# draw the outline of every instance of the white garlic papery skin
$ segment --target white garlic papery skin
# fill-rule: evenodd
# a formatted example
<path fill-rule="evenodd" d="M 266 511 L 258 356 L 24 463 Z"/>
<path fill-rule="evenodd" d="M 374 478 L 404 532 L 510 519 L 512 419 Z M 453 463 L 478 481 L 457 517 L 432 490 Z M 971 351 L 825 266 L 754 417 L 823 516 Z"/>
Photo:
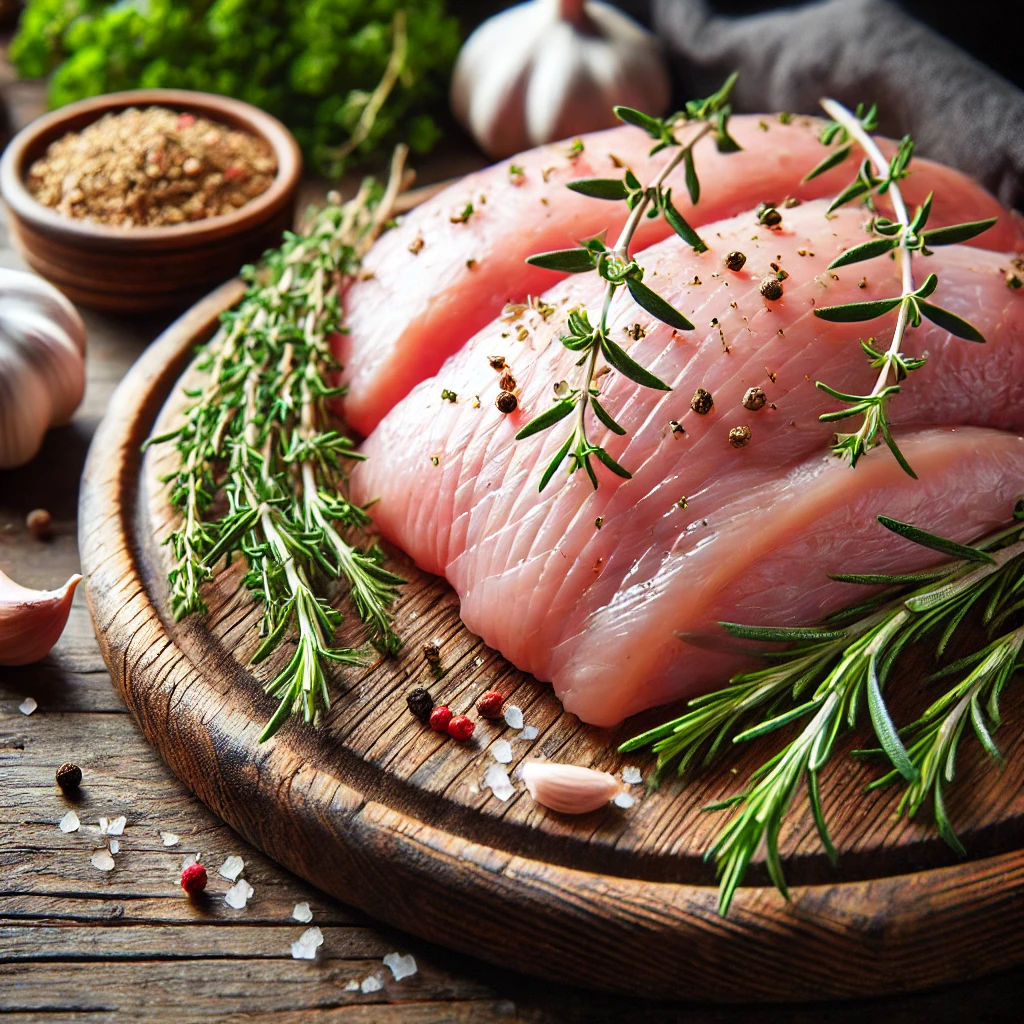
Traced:
<path fill-rule="evenodd" d="M 611 774 L 584 767 L 538 761 L 527 761 L 521 768 L 519 773 L 528 791 L 535 801 L 552 810 L 568 814 L 581 814 L 595 810 L 605 805 L 623 788 L 620 782 Z"/>
<path fill-rule="evenodd" d="M 50 591 L 38 591 L 20 586 L 0 570 L 0 666 L 21 666 L 41 660 L 57 642 L 67 622 L 75 590 L 82 577 L 78 574 L 73 575 L 61 589 Z"/>
<path fill-rule="evenodd" d="M 467 40 L 458 58 L 452 78 L 451 103 L 455 116 L 489 155 L 499 159 L 538 145 L 619 124 L 611 108 L 623 104 L 656 116 L 664 113 L 670 98 L 670 81 L 657 39 L 629 17 L 601 0 L 532 0 L 511 8 L 482 23 Z"/>
<path fill-rule="evenodd" d="M 75 307 L 58 291 L 36 275 L 0 268 L 0 469 L 11 468 L 28 462 L 38 451 L 48 428 L 68 422 L 81 401 L 85 384 L 84 358 L 86 338 L 85 327 Z"/>

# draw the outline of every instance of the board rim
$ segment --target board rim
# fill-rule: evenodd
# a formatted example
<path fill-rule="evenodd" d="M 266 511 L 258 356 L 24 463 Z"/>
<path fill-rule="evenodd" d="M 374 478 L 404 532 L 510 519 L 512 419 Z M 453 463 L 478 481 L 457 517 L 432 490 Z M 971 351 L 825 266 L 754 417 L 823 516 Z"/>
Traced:
<path fill-rule="evenodd" d="M 256 739 L 243 715 L 194 720 L 194 707 L 183 700 L 173 721 L 166 706 L 180 686 L 202 686 L 202 672 L 192 663 L 169 676 L 168 651 L 174 647 L 153 596 L 138 573 L 137 496 L 141 469 L 139 409 L 151 408 L 153 420 L 182 372 L 196 341 L 243 294 L 240 280 L 224 283 L 171 324 L 139 359 L 119 386 L 91 445 L 83 477 L 80 504 L 80 546 L 87 598 L 103 660 L 138 725 L 172 770 L 211 810 L 274 860 L 340 900 L 429 941 L 499 964 L 559 981 L 636 995 L 717 1002 L 818 1000 L 890 994 L 970 979 L 1024 962 L 1024 931 L 1018 924 L 1024 897 L 1024 849 L 903 875 L 794 887 L 788 906 L 771 887 L 740 887 L 727 920 L 717 917 L 717 888 L 705 885 L 633 879 L 556 865 L 489 848 L 368 797 L 357 785 L 304 763 L 283 734 L 261 749 L 257 770 L 238 756 L 238 746 Z M 302 833 L 327 853 L 314 862 L 281 835 L 253 823 L 281 810 L 263 778 L 286 777 L 302 794 Z M 828 964 L 811 965 L 791 952 L 812 943 L 828 954 Z M 470 911 L 453 930 L 443 909 L 455 895 Z M 629 957 L 618 974 L 608 968 L 617 948 Z M 525 931 L 536 934 L 533 942 L 509 941 Z M 200 748 L 183 756 L 185 736 Z M 137 640 L 148 625 L 148 642 Z"/>

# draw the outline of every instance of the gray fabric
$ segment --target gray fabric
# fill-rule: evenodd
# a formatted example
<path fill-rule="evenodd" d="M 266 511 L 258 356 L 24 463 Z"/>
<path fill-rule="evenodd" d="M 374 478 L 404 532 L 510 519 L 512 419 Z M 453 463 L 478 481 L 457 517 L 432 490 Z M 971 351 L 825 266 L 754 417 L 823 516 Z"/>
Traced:
<path fill-rule="evenodd" d="M 651 23 L 673 58 L 674 69 L 689 95 L 704 95 L 713 90 L 733 68 L 741 70 L 733 104 L 738 111 L 820 112 L 816 101 L 827 94 L 848 105 L 877 103 L 881 112 L 880 132 L 891 135 L 913 134 L 918 153 L 961 169 L 978 179 L 1008 205 L 1024 204 L 1024 92 L 886 0 L 831 0 L 739 18 L 717 16 L 706 0 L 652 0 Z M 1007 3 L 1007 32 L 1019 32 L 1021 4 Z"/>

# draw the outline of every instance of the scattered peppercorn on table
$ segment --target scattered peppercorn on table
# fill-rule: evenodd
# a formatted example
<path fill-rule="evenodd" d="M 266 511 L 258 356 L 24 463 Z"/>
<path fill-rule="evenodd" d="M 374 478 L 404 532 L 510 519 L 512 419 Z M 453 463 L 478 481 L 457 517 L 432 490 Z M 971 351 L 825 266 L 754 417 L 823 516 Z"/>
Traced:
<path fill-rule="evenodd" d="M 67 629 L 51 655 L 39 665 L 0 671 L 0 1013 L 10 1020 L 168 1021 L 383 1022 L 422 1024 L 429 1022 L 670 1022 L 860 1022 L 867 1013 L 881 1013 L 887 1021 L 1014 1019 L 1024 969 L 947 990 L 882 1001 L 829 1006 L 706 1008 L 668 1004 L 576 991 L 518 976 L 453 954 L 385 928 L 311 888 L 250 847 L 187 792 L 145 740 L 112 687 L 95 640 L 83 593 L 77 594 Z M 21 470 L 0 472 L 0 568 L 29 587 L 51 587 L 78 569 L 77 526 L 78 483 L 88 444 L 119 379 L 164 324 L 156 321 L 120 321 L 88 313 L 87 397 L 70 426 L 50 433 L 39 457 Z M 500 713 L 500 695 L 487 693 L 478 710 L 484 718 Z M 0 266 L 20 265 L 0 227 Z M 48 532 L 26 521 L 36 509 L 49 513 Z M 630 964 L 609 951 L 609 969 L 629 974 Z M 452 907 L 452 928 L 473 907 Z M 410 708 L 425 717 L 439 709 Z"/>

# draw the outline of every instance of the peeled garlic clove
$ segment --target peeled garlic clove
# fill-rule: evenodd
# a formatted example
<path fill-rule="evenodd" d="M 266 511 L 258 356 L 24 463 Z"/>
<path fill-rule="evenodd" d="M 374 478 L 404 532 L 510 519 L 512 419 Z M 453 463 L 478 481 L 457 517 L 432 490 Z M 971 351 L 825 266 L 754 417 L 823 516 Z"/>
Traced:
<path fill-rule="evenodd" d="M 56 643 L 66 625 L 75 589 L 83 576 L 74 574 L 61 589 L 50 591 L 39 591 L 20 586 L 0 570 L 0 666 L 26 665 L 42 659 Z"/>
<path fill-rule="evenodd" d="M 533 799 L 549 809 L 568 814 L 583 814 L 597 809 L 608 803 L 622 788 L 621 783 L 611 774 L 584 767 L 538 761 L 528 761 L 522 767 L 519 774 Z"/>

